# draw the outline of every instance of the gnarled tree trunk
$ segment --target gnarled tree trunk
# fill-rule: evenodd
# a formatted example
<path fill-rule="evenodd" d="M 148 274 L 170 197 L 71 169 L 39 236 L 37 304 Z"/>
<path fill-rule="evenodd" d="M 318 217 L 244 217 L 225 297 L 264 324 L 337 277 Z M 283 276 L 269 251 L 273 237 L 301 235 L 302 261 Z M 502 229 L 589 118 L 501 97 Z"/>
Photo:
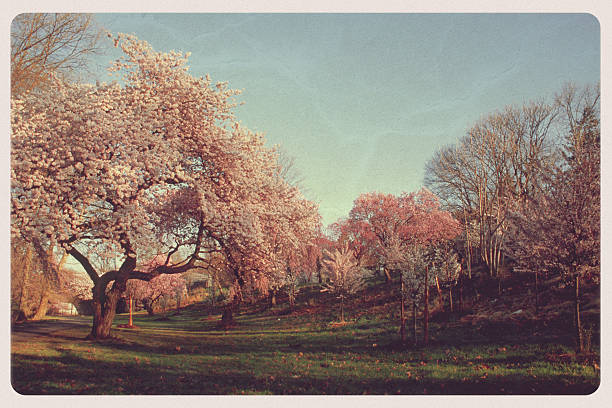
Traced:
<path fill-rule="evenodd" d="M 122 294 L 125 290 L 125 281 L 121 282 L 115 281 L 110 291 L 105 294 L 106 285 L 102 284 L 97 284 L 93 290 L 93 323 L 91 332 L 88 339 L 102 339 L 109 338 L 113 321 L 116 314 L 116 310 L 117 304 Z"/>
<path fill-rule="evenodd" d="M 129 275 L 136 268 L 136 257 L 128 255 L 118 272 L 108 272 L 100 277 L 95 284 L 93 290 L 93 324 L 89 339 L 104 339 L 111 336 L 111 328 L 116 312 L 117 303 L 126 290 L 126 286 Z M 113 280 L 112 288 L 106 293 L 106 287 Z"/>

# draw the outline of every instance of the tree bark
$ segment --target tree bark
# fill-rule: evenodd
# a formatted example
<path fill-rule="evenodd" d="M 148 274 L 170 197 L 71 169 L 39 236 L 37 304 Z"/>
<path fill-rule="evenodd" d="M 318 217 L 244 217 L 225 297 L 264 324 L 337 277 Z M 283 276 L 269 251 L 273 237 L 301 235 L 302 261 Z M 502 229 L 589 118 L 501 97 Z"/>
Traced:
<path fill-rule="evenodd" d="M 93 323 L 91 332 L 88 338 L 93 339 L 104 339 L 111 337 L 111 328 L 116 312 L 117 303 L 125 291 L 128 278 L 130 274 L 136 267 L 136 257 L 130 253 L 126 258 L 117 272 L 108 272 L 97 279 L 93 289 Z M 110 281 L 114 281 L 111 288 L 106 294 L 106 288 Z M 90 264 L 87 268 L 91 268 Z"/>
<path fill-rule="evenodd" d="M 109 338 L 113 321 L 116 314 L 116 307 L 121 294 L 118 290 L 112 290 L 102 299 L 100 295 L 94 297 L 94 310 L 92 330 L 88 337 L 92 339 L 102 339 Z"/>

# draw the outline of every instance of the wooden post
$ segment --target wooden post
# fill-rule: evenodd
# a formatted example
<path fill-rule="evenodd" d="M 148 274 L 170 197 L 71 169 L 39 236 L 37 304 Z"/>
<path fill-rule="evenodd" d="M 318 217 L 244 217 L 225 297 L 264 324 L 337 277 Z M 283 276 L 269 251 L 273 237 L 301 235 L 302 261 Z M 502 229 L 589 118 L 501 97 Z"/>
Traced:
<path fill-rule="evenodd" d="M 131 327 L 133 326 L 132 309 L 133 299 L 132 301 L 132 296 L 130 293 L 129 298 L 129 326 Z"/>

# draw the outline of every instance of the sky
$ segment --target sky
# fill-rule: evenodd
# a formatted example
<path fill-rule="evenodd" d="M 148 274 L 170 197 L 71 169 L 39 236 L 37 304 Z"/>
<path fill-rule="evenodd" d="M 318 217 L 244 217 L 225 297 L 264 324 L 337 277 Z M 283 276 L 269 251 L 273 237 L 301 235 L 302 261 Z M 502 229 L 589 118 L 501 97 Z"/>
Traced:
<path fill-rule="evenodd" d="M 190 72 L 195 76 L 210 74 L 214 81 L 227 81 L 232 89 L 242 89 L 236 114 L 239 121 L 251 130 L 264 133 L 269 146 L 280 145 L 294 160 L 305 196 L 318 203 L 324 226 L 346 216 L 359 194 L 373 191 L 396 194 L 418 190 L 423 184 L 425 164 L 438 148 L 455 142 L 482 117 L 506 106 L 551 97 L 570 81 L 578 85 L 596 84 L 600 79 L 600 30 L 598 20 L 588 14 L 198 14 L 96 14 L 97 21 L 108 31 L 134 34 L 160 51 L 178 50 L 192 53 L 189 60 Z M 100 80 L 108 80 L 103 68 L 112 57 L 104 54 L 95 60 Z"/>

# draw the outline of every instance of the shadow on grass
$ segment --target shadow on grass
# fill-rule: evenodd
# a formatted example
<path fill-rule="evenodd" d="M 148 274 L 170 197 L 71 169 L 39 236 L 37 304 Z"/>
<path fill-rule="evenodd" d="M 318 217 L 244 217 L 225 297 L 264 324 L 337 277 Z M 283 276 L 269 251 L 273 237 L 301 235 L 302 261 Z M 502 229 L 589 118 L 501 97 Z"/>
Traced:
<path fill-rule="evenodd" d="M 84 319 L 32 322 L 13 328 L 13 338 L 27 344 L 28 336 L 40 336 L 42 340 L 59 339 L 48 348 L 54 356 L 31 355 L 17 349 L 12 354 L 12 382 L 16 391 L 25 394 L 238 394 L 243 393 L 296 394 L 503 394 L 588 394 L 597 388 L 592 377 L 586 378 L 569 370 L 554 371 L 541 378 L 534 378 L 528 371 L 499 373 L 495 371 L 473 373 L 467 363 L 481 353 L 484 357 L 472 362 L 476 365 L 531 364 L 542 361 L 546 352 L 564 352 L 558 341 L 547 343 L 541 338 L 523 336 L 520 340 L 510 332 L 502 342 L 481 338 L 471 341 L 470 331 L 465 339 L 439 326 L 432 326 L 432 335 L 435 339 L 428 347 L 404 345 L 397 341 L 396 325 L 388 321 L 359 322 L 336 329 L 330 328 L 324 323 L 317 323 L 306 329 L 290 332 L 290 326 L 273 318 L 262 320 L 240 317 L 238 329 L 226 331 L 210 330 L 214 322 L 200 321 L 189 323 L 197 317 L 182 314 L 161 323 L 143 315 L 135 322 L 142 330 L 113 330 L 118 337 L 100 342 L 90 342 L 69 335 L 77 331 L 88 334 L 90 322 Z M 415 368 L 412 378 L 399 378 L 374 372 L 370 365 L 379 359 L 386 365 L 407 362 L 434 361 L 439 359 L 446 367 L 439 372 L 432 364 Z M 318 364 L 329 357 L 347 360 L 356 354 L 363 360 L 357 372 Z M 301 353 L 317 367 L 311 371 L 292 365 L 277 365 L 282 357 L 292 358 Z M 89 354 L 89 344 L 99 351 Z M 463 372 L 470 377 L 464 378 L 454 372 Z M 503 346 L 507 346 L 507 352 L 496 352 Z M 511 343 L 521 346 L 516 350 L 510 348 Z M 70 339 L 70 347 L 61 343 Z"/>
<path fill-rule="evenodd" d="M 80 357 L 70 351 L 65 351 L 58 357 L 37 358 L 20 354 L 13 355 L 12 384 L 17 392 L 28 395 L 45 394 L 110 394 L 195 395 L 255 393 L 266 394 L 346 394 L 350 395 L 369 394 L 451 394 L 456 395 L 479 394 L 589 394 L 598 387 L 586 382 L 571 382 L 570 378 L 528 379 L 524 376 L 515 375 L 492 378 L 453 380 L 429 378 L 407 379 L 356 377 L 349 375 L 335 376 L 322 374 L 310 377 L 296 375 L 278 378 L 273 375 L 248 373 L 234 369 L 219 367 L 204 372 L 185 371 L 142 363 L 97 361 Z M 40 377 L 47 380 L 35 388 L 31 384 L 40 384 Z"/>
<path fill-rule="evenodd" d="M 26 338 L 33 335 L 42 337 L 53 338 L 68 340 L 82 340 L 91 331 L 91 322 L 87 322 L 78 320 L 73 320 L 63 319 L 58 321 L 54 320 L 28 321 L 21 323 L 12 325 L 11 330 L 12 334 L 18 339 L 22 337 Z M 74 336 L 66 335 L 65 332 L 69 332 L 77 329 L 85 334 L 81 336 Z"/>

